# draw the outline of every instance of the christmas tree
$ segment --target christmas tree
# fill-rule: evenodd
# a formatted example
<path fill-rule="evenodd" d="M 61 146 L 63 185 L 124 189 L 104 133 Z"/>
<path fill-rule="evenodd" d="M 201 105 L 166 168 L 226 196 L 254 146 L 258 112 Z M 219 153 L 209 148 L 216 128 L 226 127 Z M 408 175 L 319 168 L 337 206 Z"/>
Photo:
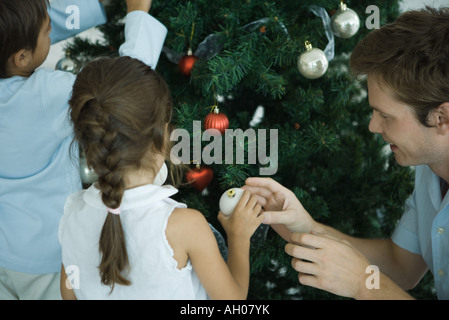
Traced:
<path fill-rule="evenodd" d="M 195 124 L 201 123 L 201 134 L 205 129 L 203 122 L 216 105 L 229 123 L 222 120 L 211 121 L 210 125 L 219 129 L 224 125 L 230 129 L 253 130 L 258 133 L 265 129 L 268 144 L 276 144 L 275 154 L 270 154 L 270 148 L 266 146 L 266 158 L 258 158 L 254 164 L 255 145 L 250 138 L 234 142 L 232 161 L 225 162 L 225 140 L 221 140 L 223 153 L 221 163 L 202 163 L 209 141 L 201 141 L 200 159 L 190 156 L 191 168 L 197 170 L 193 162 L 198 162 L 201 170 L 211 170 L 214 178 L 201 186 L 189 185 L 182 187 L 176 199 L 202 212 L 218 231 L 223 232 L 216 218 L 220 196 L 229 188 L 242 186 L 247 177 L 261 175 L 261 168 L 271 168 L 270 177 L 292 190 L 315 219 L 348 234 L 361 237 L 389 237 L 402 213 L 404 202 L 413 189 L 413 169 L 399 167 L 390 154 L 384 151 L 385 141 L 367 130 L 371 113 L 366 96 L 366 82 L 351 77 L 348 66 L 349 56 L 356 44 L 370 31 L 365 23 L 370 14 L 365 12 L 372 0 L 347 1 L 346 5 L 360 18 L 360 26 L 355 34 L 344 38 L 335 36 L 336 30 L 329 32 L 329 22 L 326 18 L 339 14 L 339 0 L 268 1 L 264 0 L 222 1 L 199 0 L 191 1 L 154 1 L 150 13 L 165 25 L 169 31 L 157 69 L 169 85 L 175 105 L 174 124 L 190 133 L 191 140 L 200 139 L 194 131 Z M 300 285 L 297 280 L 297 274 L 291 267 L 291 258 L 284 253 L 285 241 L 267 226 L 261 226 L 253 237 L 251 253 L 251 278 L 249 299 L 339 299 L 332 294 Z M 111 0 L 105 4 L 109 22 L 99 28 L 104 35 L 104 41 L 98 42 L 76 38 L 67 46 L 71 54 L 83 63 L 99 56 L 114 56 L 123 41 L 123 19 L 126 13 L 124 0 Z M 298 56 L 307 53 L 306 42 L 323 51 L 328 68 L 323 75 L 310 76 L 298 71 Z M 393 21 L 399 14 L 398 0 L 384 0 L 376 2 L 380 26 Z M 411 294 L 418 298 L 434 299 L 431 276 L 427 276 Z M 236 162 L 239 150 L 243 150 L 243 161 Z M 277 136 L 270 140 L 269 132 L 276 132 Z"/>

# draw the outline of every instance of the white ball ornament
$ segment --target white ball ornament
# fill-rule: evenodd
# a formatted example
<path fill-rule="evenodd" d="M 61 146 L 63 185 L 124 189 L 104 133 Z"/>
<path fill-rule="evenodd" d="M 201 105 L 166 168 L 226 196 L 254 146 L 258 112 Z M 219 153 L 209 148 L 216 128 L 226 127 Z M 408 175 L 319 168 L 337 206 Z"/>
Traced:
<path fill-rule="evenodd" d="M 342 38 L 349 38 L 356 34 L 359 29 L 360 25 L 360 20 L 356 12 L 348 7 L 341 1 L 339 8 L 331 17 L 331 28 L 335 36 Z"/>
<path fill-rule="evenodd" d="M 329 63 L 325 54 L 321 49 L 313 48 L 310 42 L 306 40 L 305 45 L 306 51 L 301 54 L 298 58 L 297 64 L 299 72 L 305 77 L 309 79 L 315 79 L 319 78 L 325 74 L 328 68 Z"/>
<path fill-rule="evenodd" d="M 232 214 L 237 204 L 240 200 L 244 192 L 244 190 L 240 188 L 231 188 L 224 192 L 219 201 L 219 207 L 220 209 L 223 213 L 224 214 L 228 216 Z"/>

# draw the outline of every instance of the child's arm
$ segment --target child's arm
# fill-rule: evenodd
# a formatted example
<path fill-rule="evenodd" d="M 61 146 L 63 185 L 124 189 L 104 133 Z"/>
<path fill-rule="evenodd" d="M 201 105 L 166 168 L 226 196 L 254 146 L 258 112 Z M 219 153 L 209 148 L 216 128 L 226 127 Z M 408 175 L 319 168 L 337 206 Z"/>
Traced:
<path fill-rule="evenodd" d="M 261 211 L 261 207 L 257 202 L 257 198 L 251 196 L 249 192 L 245 191 L 231 216 L 227 216 L 220 212 L 218 216 L 219 221 L 227 233 L 228 249 L 228 259 L 227 264 L 230 271 L 236 281 L 239 285 L 242 293 L 244 293 L 246 298 L 249 286 L 250 266 L 249 262 L 250 242 L 250 238 L 262 222 L 264 218 L 263 214 L 259 215 Z"/>
<path fill-rule="evenodd" d="M 152 1 L 150 0 L 126 0 L 128 11 L 126 18 L 125 31 L 125 43 L 123 43 L 119 49 L 120 56 L 128 56 L 140 60 L 155 69 L 160 56 L 167 32 L 167 28 L 152 16 L 148 14 Z"/>
<path fill-rule="evenodd" d="M 52 22 L 52 30 L 50 36 L 53 44 L 66 39 L 93 27 L 106 23 L 106 15 L 102 4 L 96 0 L 79 0 L 75 1 L 71 0 L 56 0 L 51 2 L 48 11 L 50 17 Z"/>
<path fill-rule="evenodd" d="M 70 284 L 70 281 L 67 281 L 68 279 L 67 275 L 65 271 L 64 265 L 62 264 L 60 276 L 60 289 L 63 300 L 77 300 L 76 296 Z"/>
<path fill-rule="evenodd" d="M 166 230 L 168 239 L 175 253 L 175 259 L 179 262 L 183 258 L 189 258 L 198 277 L 211 299 L 218 300 L 225 300 L 246 299 L 249 285 L 249 257 L 250 237 L 263 220 L 263 215 L 258 216 L 260 209 L 255 200 L 246 192 L 242 197 L 233 214 L 229 217 L 225 217 L 220 213 L 219 218 L 227 233 L 229 246 L 228 253 L 228 264 L 224 261 L 221 255 L 214 235 L 204 216 L 198 211 L 190 209 L 175 209 L 171 216 Z M 186 257 L 181 254 L 186 252 Z"/>

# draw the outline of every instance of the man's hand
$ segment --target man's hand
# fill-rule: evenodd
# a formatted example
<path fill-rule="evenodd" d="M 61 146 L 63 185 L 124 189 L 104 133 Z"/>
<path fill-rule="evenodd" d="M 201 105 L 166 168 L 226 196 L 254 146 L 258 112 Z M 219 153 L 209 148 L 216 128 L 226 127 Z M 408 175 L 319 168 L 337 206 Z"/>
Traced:
<path fill-rule="evenodd" d="M 291 235 L 290 243 L 285 246 L 286 253 L 292 256 L 292 266 L 298 273 L 298 279 L 301 284 L 310 286 L 327 291 L 340 296 L 349 297 L 356 299 L 366 299 L 375 300 L 386 299 L 391 300 L 414 299 L 409 294 L 400 287 L 380 270 L 379 275 L 379 288 L 371 288 L 367 286 L 367 281 L 371 274 L 367 271 L 367 267 L 371 265 L 368 259 L 358 250 L 347 241 L 327 234 L 320 234 L 296 233 Z"/>
<path fill-rule="evenodd" d="M 251 194 L 256 195 L 259 203 L 263 207 L 265 219 L 263 223 L 273 225 L 280 224 L 284 225 L 291 232 L 309 232 L 313 230 L 314 221 L 296 197 L 294 193 L 277 182 L 270 178 L 248 178 L 245 185 L 242 188 L 251 192 Z"/>
<path fill-rule="evenodd" d="M 292 266 L 298 273 L 298 279 L 301 284 L 310 286 L 327 291 L 340 296 L 355 298 L 359 298 L 362 292 L 366 291 L 366 280 L 369 275 L 365 273 L 367 268 L 370 264 L 368 260 L 357 250 L 346 241 L 335 238 L 329 235 L 322 234 L 296 233 L 291 235 L 291 242 L 285 246 L 286 253 L 292 256 Z"/>
<path fill-rule="evenodd" d="M 150 8 L 151 8 L 152 0 L 126 0 L 127 7 L 128 11 L 127 10 L 128 13 L 134 11 L 140 11 L 149 12 Z"/>

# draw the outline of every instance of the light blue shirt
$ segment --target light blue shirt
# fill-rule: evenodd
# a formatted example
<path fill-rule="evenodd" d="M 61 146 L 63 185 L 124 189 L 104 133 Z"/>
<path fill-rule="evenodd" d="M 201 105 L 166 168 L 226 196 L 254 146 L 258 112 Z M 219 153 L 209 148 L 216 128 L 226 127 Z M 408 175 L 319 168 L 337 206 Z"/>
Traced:
<path fill-rule="evenodd" d="M 68 103 L 75 78 L 74 74 L 46 69 L 38 69 L 29 78 L 16 76 L 6 79 L 0 79 L 0 251 L 0 266 L 8 269 L 26 273 L 51 273 L 59 271 L 61 267 L 61 250 L 57 235 L 59 223 L 67 196 L 81 188 L 80 174 L 77 159 L 69 154 L 73 133 L 68 114 Z M 150 15 L 142 11 L 134 11 L 127 15 L 125 29 L 125 42 L 119 50 L 120 54 L 137 58 L 155 68 L 168 30 Z M 97 24 L 106 22 L 103 9 L 96 0 L 83 0 L 76 2 L 80 10 L 81 18 L 91 16 L 90 20 Z M 65 5 L 73 4 L 73 0 L 51 2 L 52 6 L 56 3 L 65 11 Z M 53 24 L 60 22 L 65 26 L 65 19 L 55 19 L 51 16 Z M 73 35 L 73 30 L 68 30 L 68 36 Z M 52 31 L 67 29 L 55 27 Z M 56 39 L 62 39 L 61 35 L 56 35 Z M 78 152 L 75 145 L 74 156 Z"/>
<path fill-rule="evenodd" d="M 48 10 L 49 15 L 51 19 L 52 30 L 50 36 L 52 43 L 53 44 L 82 32 L 92 27 L 106 23 L 106 17 L 103 7 L 99 1 L 91 0 L 58 0 L 56 1 L 52 1 Z M 76 20 L 78 23 L 72 23 Z"/>
<path fill-rule="evenodd" d="M 449 299 L 449 192 L 442 199 L 440 184 L 440 178 L 432 172 L 428 166 L 417 166 L 415 174 L 415 188 L 413 193 L 406 203 L 406 210 L 394 232 L 392 239 L 398 246 L 411 252 L 422 256 L 434 276 L 437 294 L 439 299 Z"/>

